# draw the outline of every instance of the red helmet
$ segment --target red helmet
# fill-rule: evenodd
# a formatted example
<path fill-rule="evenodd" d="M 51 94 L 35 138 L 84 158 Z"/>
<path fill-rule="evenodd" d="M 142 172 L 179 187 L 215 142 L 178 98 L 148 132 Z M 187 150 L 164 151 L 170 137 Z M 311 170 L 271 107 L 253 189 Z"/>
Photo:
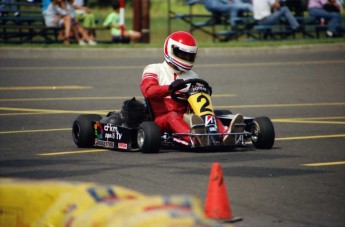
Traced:
<path fill-rule="evenodd" d="M 164 45 L 164 55 L 166 61 L 171 63 L 176 66 L 179 70 L 183 71 L 187 71 L 191 69 L 195 60 L 198 47 L 197 48 L 197 43 L 194 37 L 189 33 L 183 31 L 179 31 L 173 33 L 166 38 Z"/>

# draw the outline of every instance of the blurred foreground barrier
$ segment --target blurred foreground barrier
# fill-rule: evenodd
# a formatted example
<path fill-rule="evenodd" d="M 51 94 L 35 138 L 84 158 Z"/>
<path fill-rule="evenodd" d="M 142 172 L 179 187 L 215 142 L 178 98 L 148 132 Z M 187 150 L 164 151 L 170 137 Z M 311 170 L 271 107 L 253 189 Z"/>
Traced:
<path fill-rule="evenodd" d="M 214 221 L 205 218 L 200 200 L 191 196 L 147 196 L 129 189 L 112 185 L 102 185 L 91 183 L 87 183 L 40 180 L 31 180 L 0 178 L 0 226 L 23 226 L 27 227 L 34 226 L 80 226 L 84 227 L 91 226 L 125 226 L 129 227 L 134 226 L 220 226 L 220 224 Z"/>

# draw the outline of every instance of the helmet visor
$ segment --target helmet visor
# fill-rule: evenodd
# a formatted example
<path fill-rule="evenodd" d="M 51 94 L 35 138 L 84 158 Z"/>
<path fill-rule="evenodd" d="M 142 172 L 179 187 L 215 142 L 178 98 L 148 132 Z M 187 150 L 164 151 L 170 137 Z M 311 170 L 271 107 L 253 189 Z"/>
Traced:
<path fill-rule="evenodd" d="M 182 50 L 178 47 L 173 45 L 172 47 L 173 53 L 175 56 L 179 58 L 188 62 L 194 63 L 193 62 L 195 61 L 196 53 L 190 53 Z"/>

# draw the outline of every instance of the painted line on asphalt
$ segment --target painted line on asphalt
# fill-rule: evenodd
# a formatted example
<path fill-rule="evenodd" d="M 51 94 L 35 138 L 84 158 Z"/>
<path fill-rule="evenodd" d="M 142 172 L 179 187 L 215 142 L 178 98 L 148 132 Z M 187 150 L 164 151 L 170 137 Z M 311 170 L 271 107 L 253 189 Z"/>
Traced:
<path fill-rule="evenodd" d="M 111 151 L 112 150 L 102 149 L 92 149 L 90 150 L 71 151 L 48 153 L 37 154 L 37 155 L 44 156 L 65 155 L 74 154 L 86 153 L 101 152 L 107 151 Z M 312 136 L 294 137 L 276 138 L 276 140 L 300 140 L 305 139 L 303 140 L 310 139 L 317 139 L 334 138 L 345 137 L 345 134 L 341 134 L 337 135 L 326 135 Z M 67 129 L 70 130 L 72 129 Z"/>
<path fill-rule="evenodd" d="M 295 123 L 312 124 L 345 124 L 345 122 L 329 121 L 312 121 L 304 120 L 306 121 L 296 120 L 275 120 L 272 122 L 281 123 Z"/>
<path fill-rule="evenodd" d="M 132 98 L 134 96 L 123 96 L 121 97 L 118 96 L 114 97 L 68 97 L 48 98 L 22 98 L 4 99 L 0 99 L 0 102 L 22 102 L 41 101 L 82 101 L 101 100 L 124 100 Z M 216 95 L 212 95 L 213 98 L 226 97 L 234 97 L 238 95 L 234 94 L 218 94 Z M 143 100 L 143 98 L 142 97 L 138 97 L 137 100 Z"/>
<path fill-rule="evenodd" d="M 65 70 L 74 70 L 83 71 L 88 70 L 86 71 L 95 70 L 119 70 L 138 69 L 143 69 L 146 67 L 144 66 L 85 66 L 79 67 L 81 66 L 31 66 L 27 66 L 25 67 L 2 67 L 1 70 L 13 70 L 17 71 L 22 70 L 56 70 L 60 71 Z M 80 76 L 79 73 L 78 76 Z"/>
<path fill-rule="evenodd" d="M 303 166 L 314 167 L 325 166 L 340 165 L 345 165 L 345 161 L 337 161 L 335 162 L 328 162 L 318 163 L 314 163 L 302 164 Z"/>
<path fill-rule="evenodd" d="M 16 108 L 0 107 L 0 111 L 11 111 L 24 112 L 27 114 L 106 114 L 110 111 L 99 110 L 89 111 L 84 111 L 74 110 L 76 111 L 70 110 L 60 110 L 44 109 L 40 109 L 22 108 Z M 0 116 L 8 116 L 12 115 L 15 116 L 18 114 L 16 113 L 2 113 L 4 114 L 0 114 Z"/>
<path fill-rule="evenodd" d="M 220 109 L 227 108 L 267 108 L 286 107 L 305 107 L 330 106 L 344 106 L 345 104 L 344 102 L 337 102 L 335 103 L 308 103 L 290 104 L 267 104 L 249 105 L 242 105 L 224 106 L 216 106 L 213 108 L 222 108 Z"/>
<path fill-rule="evenodd" d="M 345 134 L 331 134 L 329 135 L 323 135 L 305 136 L 287 137 L 285 137 L 275 138 L 276 141 L 296 140 L 300 140 L 317 139 L 336 138 L 338 138 L 345 137 Z M 8 134 L 27 133 L 32 133 L 47 132 L 62 131 L 66 131 L 73 130 L 70 128 L 61 128 L 59 129 L 47 129 L 29 130 L 24 130 L 6 131 L 0 131 L 0 134 Z"/>
<path fill-rule="evenodd" d="M 41 114 L 93 114 L 106 114 L 110 111 L 104 110 L 83 111 L 75 110 L 63 110 L 41 109 L 21 108 L 1 107 L 0 106 L 0 111 L 7 111 L 16 112 L 14 111 L 21 112 L 25 112 L 25 114 L 21 113 L 22 114 L 14 113 L 1 113 L 0 116 L 10 116 L 23 115 L 36 114 L 34 115 Z M 254 105 L 250 105 L 228 106 L 215 106 L 215 109 L 224 109 L 245 108 L 266 108 L 289 107 L 303 107 L 326 106 L 344 106 L 345 104 L 345 103 L 306 103 L 302 104 L 270 104 Z M 280 121 L 290 120 L 291 121 L 295 119 L 277 119 Z"/>
<path fill-rule="evenodd" d="M 114 100 L 129 99 L 133 97 L 67 97 L 63 98 L 59 97 L 61 98 L 22 98 L 4 99 L 0 99 L 0 102 L 26 102 L 49 101 L 83 101 L 102 100 Z"/>
<path fill-rule="evenodd" d="M 345 119 L 345 116 L 337 116 L 335 117 L 318 117 L 302 118 L 295 118 L 279 119 L 274 119 L 277 121 L 282 121 L 282 122 L 287 120 L 287 121 L 291 120 L 295 121 L 302 120 L 300 121 L 309 120 L 330 120 Z"/>
<path fill-rule="evenodd" d="M 47 129 L 31 130 L 24 130 L 8 131 L 0 131 L 0 135 L 3 134 L 11 134 L 26 133 L 30 133 L 47 132 L 62 131 L 73 130 L 70 128 L 61 128 L 59 129 Z"/>
<path fill-rule="evenodd" d="M 232 67 L 252 67 L 271 66 L 288 66 L 292 65 L 296 66 L 301 65 L 315 65 L 334 64 L 341 64 L 345 63 L 345 60 L 341 59 L 342 60 L 329 60 L 311 61 L 307 61 L 303 62 L 299 61 L 283 62 L 267 62 L 247 63 L 240 63 L 212 64 L 208 64 L 196 65 L 195 67 L 207 68 L 210 67 L 221 67 L 225 68 Z"/>
<path fill-rule="evenodd" d="M 39 156 L 48 156 L 65 155 L 74 154 L 89 153 L 104 152 L 108 152 L 112 150 L 106 149 L 92 149 L 90 150 L 85 150 L 73 151 L 57 152 L 52 153 L 48 153 L 36 154 Z"/>
<path fill-rule="evenodd" d="M 74 112 L 63 113 L 63 112 L 58 113 L 50 112 L 45 112 L 27 113 L 8 113 L 0 114 L 0 118 L 2 116 L 17 116 L 40 115 L 45 115 L 62 114 L 96 114 L 105 115 L 109 113 L 111 111 L 121 111 L 119 110 L 99 110 L 97 111 L 90 111 Z"/>
<path fill-rule="evenodd" d="M 94 87 L 90 86 L 15 86 L 11 87 L 0 87 L 0 91 L 11 91 L 28 90 L 70 90 L 87 89 L 91 89 Z"/>
<path fill-rule="evenodd" d="M 309 61 L 302 61 L 280 62 L 271 62 L 237 63 L 231 63 L 209 64 L 196 64 L 195 67 L 198 68 L 220 67 L 224 68 L 243 67 L 252 67 L 275 66 L 289 66 L 294 65 L 292 66 L 305 65 L 313 65 L 336 64 L 344 64 L 345 60 L 339 59 L 341 60 L 331 60 Z M 24 70 L 60 70 L 58 71 L 65 70 L 88 70 L 86 71 L 93 70 L 119 70 L 138 69 L 142 69 L 146 66 L 82 66 L 84 67 L 76 66 L 28 66 L 26 67 L 2 67 L 1 70 L 17 70 L 15 71 Z"/>
<path fill-rule="evenodd" d="M 295 140 L 299 140 L 316 139 L 335 138 L 345 137 L 345 134 L 332 134 L 328 135 L 322 135 L 306 136 L 288 137 L 275 138 L 276 141 Z M 3 134 L 8 134 L 27 133 L 36 133 L 45 132 L 64 131 L 68 131 L 73 130 L 70 128 L 62 128 L 58 129 L 47 129 L 29 130 L 24 130 L 6 131 L 0 131 L 0 135 Z"/>
<path fill-rule="evenodd" d="M 345 122 L 343 121 L 337 121 L 340 120 L 344 120 L 345 118 L 345 116 L 339 116 L 335 117 L 323 117 L 305 118 L 300 118 L 282 119 L 276 119 L 272 120 L 273 122 L 278 123 L 295 123 L 312 124 L 340 124 L 338 125 L 345 124 Z M 335 121 L 330 121 L 330 120 L 334 120 Z"/>
<path fill-rule="evenodd" d="M 345 137 L 345 134 L 333 134 L 329 135 L 322 135 L 306 136 L 289 137 L 283 137 L 274 139 L 277 141 L 292 140 L 300 140 L 317 139 L 321 139 L 334 138 L 338 138 Z"/>

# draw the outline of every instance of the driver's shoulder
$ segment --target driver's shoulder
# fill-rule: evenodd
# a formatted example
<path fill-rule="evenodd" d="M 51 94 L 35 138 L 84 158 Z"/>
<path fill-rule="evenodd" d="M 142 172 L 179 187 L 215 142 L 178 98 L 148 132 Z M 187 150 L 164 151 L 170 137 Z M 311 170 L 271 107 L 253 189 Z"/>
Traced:
<path fill-rule="evenodd" d="M 156 72 L 161 71 L 162 67 L 162 63 L 155 63 L 147 65 L 144 69 L 144 72 L 148 72 L 146 71 L 152 72 Z"/>

